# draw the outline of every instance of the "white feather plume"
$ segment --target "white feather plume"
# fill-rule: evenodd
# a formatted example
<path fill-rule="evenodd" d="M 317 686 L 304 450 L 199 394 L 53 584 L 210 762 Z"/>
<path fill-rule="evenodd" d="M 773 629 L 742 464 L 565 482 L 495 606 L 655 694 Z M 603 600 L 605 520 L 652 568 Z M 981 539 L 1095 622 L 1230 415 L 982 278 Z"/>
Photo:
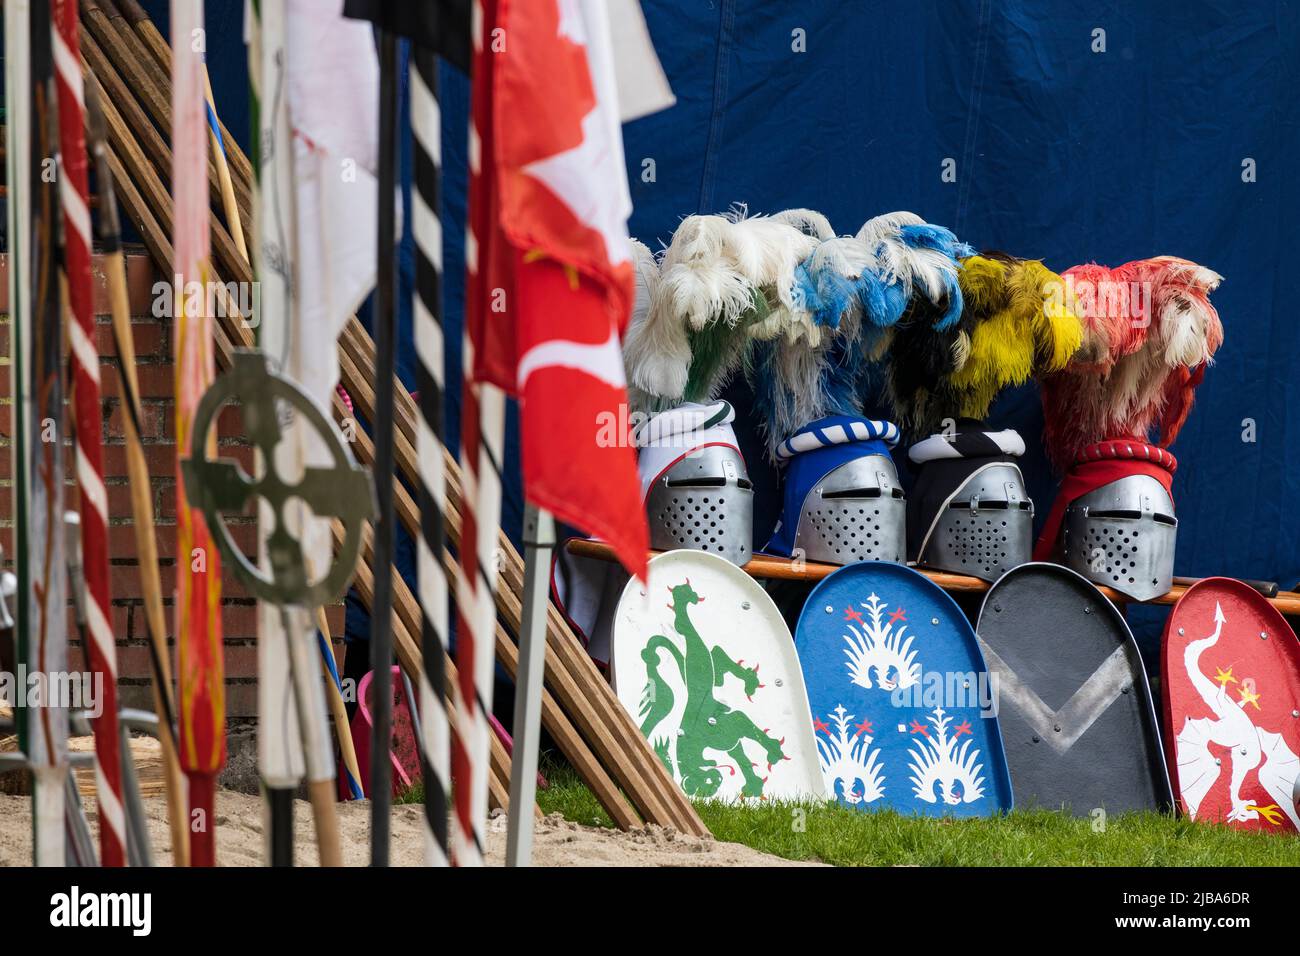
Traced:
<path fill-rule="evenodd" d="M 749 216 L 744 206 L 737 206 L 725 215 L 694 215 L 683 218 L 655 269 L 644 245 L 637 252 L 638 276 L 644 275 L 648 305 L 634 317 L 624 350 L 629 382 L 635 389 L 666 400 L 681 401 L 689 384 L 691 391 L 720 389 L 754 338 L 782 335 L 818 338 L 808 313 L 795 302 L 795 270 L 820 242 L 803 228 L 829 232 L 830 225 L 823 215 L 810 210 L 794 210 L 778 216 Z M 709 380 L 691 383 L 691 334 L 720 323 L 735 329 L 736 341 L 724 343 L 718 367 L 699 372 Z M 768 318 L 745 329 L 735 328 L 759 300 L 772 308 Z"/>
<path fill-rule="evenodd" d="M 772 219 L 792 226 L 809 235 L 823 241 L 834 238 L 835 234 L 827 217 L 823 214 L 815 210 L 804 208 L 796 208 L 782 211 L 773 215 Z"/>
<path fill-rule="evenodd" d="M 663 284 L 659 266 L 648 247 L 634 240 L 633 247 L 637 287 L 637 298 L 624 340 L 623 354 L 629 385 L 629 397 L 635 409 L 645 411 L 652 403 L 650 396 L 672 399 L 679 398 L 685 389 L 690 360 L 690 348 L 686 326 L 666 309 L 662 289 Z"/>

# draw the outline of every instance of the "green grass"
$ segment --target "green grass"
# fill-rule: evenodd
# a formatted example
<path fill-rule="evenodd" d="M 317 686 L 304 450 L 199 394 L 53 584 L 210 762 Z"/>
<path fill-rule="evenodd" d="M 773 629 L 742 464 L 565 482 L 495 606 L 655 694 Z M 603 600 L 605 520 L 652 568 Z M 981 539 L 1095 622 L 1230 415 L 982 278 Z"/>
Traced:
<path fill-rule="evenodd" d="M 1016 811 L 1000 818 L 954 821 L 904 817 L 892 812 L 861 813 L 836 805 L 774 803 L 751 806 L 698 803 L 699 814 L 716 838 L 793 860 L 816 860 L 840 866 L 922 865 L 931 866 L 1300 866 L 1300 837 L 1240 831 L 1149 813 L 1113 816 L 1095 830 L 1093 821 L 1046 811 Z M 610 819 L 574 771 L 565 765 L 547 761 L 542 768 L 551 786 L 537 795 L 544 813 L 560 812 L 569 820 L 592 826 L 612 826 Z"/>
<path fill-rule="evenodd" d="M 539 767 L 540 771 L 547 780 L 549 788 L 537 791 L 537 803 L 545 814 L 561 813 L 566 819 L 589 826 L 612 828 L 614 824 L 599 802 L 571 766 L 544 753 Z"/>

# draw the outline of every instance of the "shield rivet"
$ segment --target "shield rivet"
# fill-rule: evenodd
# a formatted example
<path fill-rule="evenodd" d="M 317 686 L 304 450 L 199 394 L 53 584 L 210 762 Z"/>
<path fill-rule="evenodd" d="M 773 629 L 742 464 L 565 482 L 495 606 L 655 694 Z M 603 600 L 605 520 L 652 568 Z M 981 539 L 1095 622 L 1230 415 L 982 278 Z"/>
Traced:
<path fill-rule="evenodd" d="M 1002 609 L 1000 604 L 995 604 L 993 608 L 995 612 L 1000 613 Z"/>
<path fill-rule="evenodd" d="M 829 605 L 825 607 L 825 609 L 826 613 L 831 614 L 834 610 L 832 606 Z"/>
<path fill-rule="evenodd" d="M 934 626 L 938 626 L 940 622 L 938 618 L 936 617 L 931 619 L 931 624 Z"/>
<path fill-rule="evenodd" d="M 710 717 L 707 722 L 711 727 L 717 724 L 716 718 Z"/>
<path fill-rule="evenodd" d="M 1037 735 L 1033 735 L 1032 740 L 1035 744 L 1041 742 L 1041 738 Z"/>
<path fill-rule="evenodd" d="M 685 737 L 685 733 L 684 729 L 679 728 L 678 733 L 677 731 L 677 736 L 681 737 Z"/>
<path fill-rule="evenodd" d="M 1220 765 L 1221 767 L 1222 762 L 1221 758 L 1216 757 L 1214 763 L 1215 761 L 1216 765 Z"/>
<path fill-rule="evenodd" d="M 747 610 L 751 609 L 751 605 L 749 601 L 744 601 L 741 606 L 742 610 Z"/>
<path fill-rule="evenodd" d="M 1055 724 L 1057 725 L 1054 725 L 1054 731 L 1058 733 L 1061 732 L 1061 727 L 1059 724 Z"/>
<path fill-rule="evenodd" d="M 1131 686 L 1125 686 L 1121 689 L 1122 694 L 1127 694 L 1131 691 Z"/>
<path fill-rule="evenodd" d="M 1300 718 L 1300 710 L 1293 710 L 1291 716 L 1294 718 Z"/>
<path fill-rule="evenodd" d="M 1092 615 L 1092 609 L 1090 605 L 1085 605 L 1084 610 L 1085 615 Z"/>
<path fill-rule="evenodd" d="M 1247 749 L 1243 747 L 1240 751 L 1241 755 L 1245 756 L 1247 753 Z"/>
<path fill-rule="evenodd" d="M 1261 640 L 1267 640 L 1267 633 L 1265 632 L 1260 632 L 1260 636 L 1259 634 Z"/>

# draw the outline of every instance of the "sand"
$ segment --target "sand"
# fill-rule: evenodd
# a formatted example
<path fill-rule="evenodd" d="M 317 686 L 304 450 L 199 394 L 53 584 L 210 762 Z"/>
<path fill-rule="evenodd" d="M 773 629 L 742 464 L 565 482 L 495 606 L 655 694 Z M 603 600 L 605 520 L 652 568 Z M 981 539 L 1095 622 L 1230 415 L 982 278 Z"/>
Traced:
<path fill-rule="evenodd" d="M 627 833 L 577 825 L 554 814 L 536 823 L 534 866 L 788 866 L 803 865 L 764 854 L 741 845 L 685 836 L 667 828 L 652 826 Z M 217 798 L 217 860 L 224 866 L 261 866 L 264 859 L 263 802 L 256 797 L 222 789 Z M 0 794 L 0 866 L 26 866 L 31 864 L 30 798 Z M 422 808 L 414 804 L 393 807 L 391 831 L 391 861 L 394 866 L 419 866 L 423 859 Z M 365 866 L 369 860 L 370 802 L 339 803 L 339 822 L 345 866 Z M 165 799 L 159 796 L 145 799 L 156 865 L 170 865 Z M 296 863 L 316 866 L 317 858 L 309 804 L 299 800 L 295 805 Z M 489 862 L 499 866 L 503 863 L 506 840 L 506 817 L 501 814 L 489 820 Z M 93 801 L 88 801 L 87 814 L 94 832 L 96 825 Z"/>

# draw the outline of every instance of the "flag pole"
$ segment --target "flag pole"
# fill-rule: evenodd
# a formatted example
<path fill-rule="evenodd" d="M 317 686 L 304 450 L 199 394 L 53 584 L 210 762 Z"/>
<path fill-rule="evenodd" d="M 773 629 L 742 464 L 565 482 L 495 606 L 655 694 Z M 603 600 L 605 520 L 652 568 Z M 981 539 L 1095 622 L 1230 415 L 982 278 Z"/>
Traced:
<path fill-rule="evenodd" d="M 397 112 L 397 35 L 383 27 L 378 31 L 380 82 L 378 175 L 378 238 L 375 310 L 377 394 L 374 427 L 375 463 L 374 470 L 378 507 L 373 546 L 374 588 L 370 622 L 371 712 L 373 716 L 370 777 L 371 809 L 371 866 L 389 866 L 390 846 L 392 686 L 392 561 L 394 550 L 394 452 L 395 292 L 395 194 L 397 178 L 396 134 Z"/>
<path fill-rule="evenodd" d="M 28 564 L 27 584 L 20 583 L 20 592 L 29 612 L 18 622 L 28 673 L 45 673 L 47 680 L 67 670 L 66 567 L 64 562 L 62 312 L 55 272 L 60 265 L 59 238 L 60 226 L 55 187 L 47 176 L 46 163 L 57 154 L 57 116 L 53 73 L 52 24 L 50 0 L 31 0 L 27 25 L 31 76 L 28 140 L 9 140 L 9 150 L 30 149 L 27 181 L 14 184 L 20 191 L 27 188 L 31 229 L 20 238 L 35 240 L 24 263 L 29 296 L 18 323 L 24 343 L 19 362 L 20 465 L 30 504 L 25 520 L 28 546 L 18 555 L 20 568 Z M 65 866 L 65 800 L 67 712 L 46 699 L 38 707 L 24 707 L 21 743 L 34 769 L 34 859 L 38 866 Z"/>
<path fill-rule="evenodd" d="M 263 597 L 258 606 L 259 710 L 265 723 L 259 738 L 259 768 L 268 801 L 268 855 L 272 866 L 293 866 L 293 797 L 305 775 L 315 825 L 320 865 L 341 866 L 335 805 L 335 760 L 328 736 L 325 694 L 338 691 L 331 679 L 326 692 L 318 681 L 333 663 L 331 651 L 315 635 L 310 616 L 320 609 L 302 606 L 295 589 L 277 573 L 276 546 L 269 532 L 284 520 L 290 536 L 310 533 L 302 508 L 279 513 L 268 500 L 259 504 L 259 564 L 279 582 L 279 597 Z M 255 222 L 253 255 L 259 294 L 255 298 L 257 346 L 290 381 L 300 378 L 308 334 L 299 334 L 304 300 L 298 285 L 300 266 L 293 137 L 289 113 L 291 10 L 286 0 L 253 0 L 249 5 L 249 69 L 257 167 L 253 183 Z M 267 473 L 306 467 L 308 434 L 299 415 L 285 427 L 273 459 L 264 447 L 258 453 Z M 279 725 L 266 719 L 277 712 L 285 715 Z M 310 577 L 310 559 L 301 570 Z M 319 281 L 319 275 L 301 281 Z"/>
<path fill-rule="evenodd" d="M 30 614 L 28 592 L 31 576 L 28 529 L 30 488 L 26 431 L 26 345 L 30 332 L 30 271 L 27 246 L 31 236 L 30 151 L 21 145 L 31 141 L 30 11 L 27 0 L 8 0 L 3 7 L 5 39 L 4 59 L 5 81 L 6 185 L 6 230 L 8 261 L 8 296 L 11 330 L 9 343 L 14 433 L 9 452 L 12 480 L 14 572 L 0 572 L 0 642 L 11 642 L 14 667 L 28 658 L 27 621 Z M 28 711 L 14 703 L 13 719 L 24 761 L 29 746 Z"/>
<path fill-rule="evenodd" d="M 225 759 L 225 712 L 221 617 L 221 559 L 201 511 L 189 502 L 180 472 L 183 458 L 203 455 L 203 450 L 190 447 L 193 417 L 201 395 L 214 378 L 213 332 L 208 306 L 210 216 L 207 181 L 207 107 L 203 89 L 204 64 L 193 40 L 204 29 L 203 0 L 171 0 L 172 64 L 172 171 L 174 272 L 185 286 L 174 294 L 174 366 L 177 473 L 177 658 L 180 759 L 188 781 L 190 820 L 190 864 L 197 866 L 215 866 L 215 782 Z M 199 283 L 200 295 L 188 294 L 192 283 Z"/>
<path fill-rule="evenodd" d="M 494 57 L 484 47 L 484 33 L 497 24 L 498 0 L 473 0 L 471 21 L 472 73 L 469 161 L 470 199 L 466 230 L 466 311 L 464 324 L 461 450 L 463 503 L 457 607 L 457 724 L 451 740 L 455 810 L 451 835 L 453 861 L 459 865 L 482 865 L 486 842 L 485 823 L 488 807 L 488 775 L 494 671 L 495 596 L 499 571 L 497 549 L 502 488 L 501 473 L 504 443 L 505 394 L 497 385 L 478 379 L 475 356 L 490 334 L 486 280 L 491 268 L 483 252 L 494 240 L 498 224 L 490 204 L 495 160 L 490 100 Z"/>
<path fill-rule="evenodd" d="M 512 759 L 506 857 L 506 866 L 523 867 L 531 865 L 535 815 L 528 811 L 535 803 L 545 660 L 547 614 L 552 553 L 556 540 L 554 519 L 548 511 L 528 504 L 524 518 L 525 568 L 518 665 L 516 680 Z"/>
<path fill-rule="evenodd" d="M 101 715 L 93 721 L 96 787 L 100 820 L 100 854 L 102 866 L 125 865 L 126 824 L 124 814 L 117 689 L 117 663 L 109 597 L 107 492 L 104 484 L 99 350 L 96 343 L 91 270 L 91 227 L 84 122 L 83 82 L 79 64 L 78 19 L 76 0 L 55 0 L 55 44 L 60 124 L 60 192 L 63 209 L 64 260 L 70 321 L 67 325 L 73 387 L 73 413 L 84 593 L 74 593 L 88 640 L 85 647 L 91 671 L 102 682 Z M 79 582 L 73 581 L 74 591 L 80 592 Z"/>
<path fill-rule="evenodd" d="M 442 558 L 445 545 L 444 402 L 444 337 L 441 289 L 442 235 L 440 217 L 441 134 L 436 53 L 419 45 L 412 50 L 415 69 L 411 75 L 411 119 L 415 152 L 415 184 L 413 226 L 416 249 L 416 282 L 415 333 L 420 421 L 417 439 L 419 486 L 418 586 L 422 616 L 422 668 L 419 694 L 426 829 L 426 863 L 431 866 L 449 865 L 448 808 L 450 797 L 450 728 L 446 704 L 445 662 L 449 648 L 448 625 L 448 584 Z"/>
<path fill-rule="evenodd" d="M 163 764 L 174 865 L 187 867 L 189 858 L 188 832 L 184 802 L 184 781 L 176 749 L 174 708 L 150 479 L 141 440 L 141 409 L 124 258 L 121 248 L 118 210 L 108 158 L 106 122 L 99 103 L 103 93 L 93 76 L 86 90 L 88 127 L 100 201 L 97 233 L 104 259 L 125 422 L 126 453 L 136 549 L 142 584 L 152 677 L 151 683 Z"/>
<path fill-rule="evenodd" d="M 272 226 L 281 219 L 277 206 L 283 186 L 279 182 L 289 167 L 289 157 L 282 152 L 285 145 L 279 113 L 286 108 L 282 96 L 264 99 L 263 90 L 282 88 L 286 71 L 284 60 L 285 7 L 281 0 L 249 0 L 247 5 L 251 127 L 253 164 L 251 185 L 254 214 L 253 274 L 258 292 L 255 298 L 255 341 L 261 345 L 263 314 L 288 315 L 292 308 L 291 289 L 283 262 L 290 250 Z M 258 738 L 259 773 L 266 800 L 267 863 L 273 867 L 292 867 L 294 854 L 293 807 L 295 788 L 291 734 L 272 733 L 264 724 Z M 258 603 L 258 714 L 272 714 L 272 701 L 283 694 L 287 683 L 288 665 L 286 641 L 271 639 L 270 629 L 275 626 L 273 612 Z M 266 247 L 278 241 L 280 263 L 276 263 Z M 265 553 L 265 538 L 259 534 L 259 560 Z"/>

